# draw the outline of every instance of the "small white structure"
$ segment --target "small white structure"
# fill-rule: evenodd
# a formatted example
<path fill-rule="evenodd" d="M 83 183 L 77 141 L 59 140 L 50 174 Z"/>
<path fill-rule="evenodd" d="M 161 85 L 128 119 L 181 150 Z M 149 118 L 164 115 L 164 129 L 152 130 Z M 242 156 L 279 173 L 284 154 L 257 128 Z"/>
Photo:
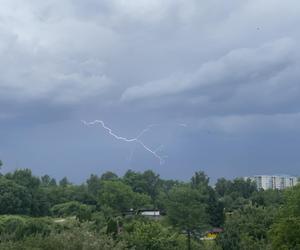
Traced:
<path fill-rule="evenodd" d="M 141 211 L 141 213 L 140 214 L 144 216 L 160 216 L 160 211 L 156 210 L 151 210 L 153 211 L 149 210 L 147 211 Z"/>
<path fill-rule="evenodd" d="M 257 184 L 258 189 L 265 189 L 263 190 L 270 189 L 277 189 L 281 190 L 286 188 L 295 186 L 298 182 L 298 178 L 294 176 L 282 175 L 256 175 L 252 177 L 245 177 L 245 179 L 249 179 L 253 181 Z"/>

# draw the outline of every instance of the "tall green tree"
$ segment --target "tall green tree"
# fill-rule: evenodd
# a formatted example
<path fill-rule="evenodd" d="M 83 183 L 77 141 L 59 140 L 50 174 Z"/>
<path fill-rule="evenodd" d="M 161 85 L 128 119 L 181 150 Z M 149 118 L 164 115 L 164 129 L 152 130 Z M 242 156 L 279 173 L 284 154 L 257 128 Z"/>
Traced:
<path fill-rule="evenodd" d="M 49 175 L 45 175 L 41 177 L 41 184 L 44 186 L 48 186 L 49 185 L 51 181 L 51 177 Z"/>
<path fill-rule="evenodd" d="M 92 174 L 88 180 L 87 181 L 88 192 L 95 197 L 96 197 L 101 188 L 101 179 L 96 175 Z"/>
<path fill-rule="evenodd" d="M 71 184 L 68 180 L 67 177 L 63 177 L 59 182 L 59 185 L 63 187 L 65 187 Z"/>
<path fill-rule="evenodd" d="M 274 249 L 283 249 L 281 250 L 290 249 L 300 249 L 300 190 L 300 184 L 295 187 L 285 191 L 285 202 L 281 209 L 275 224 L 272 227 L 270 231 L 270 237 L 272 240 L 272 245 Z"/>
<path fill-rule="evenodd" d="M 246 249 L 249 250 L 258 250 L 268 249 L 268 237 L 267 233 L 274 221 L 276 213 L 276 209 L 259 207 L 251 205 L 248 205 L 231 213 L 226 219 L 224 226 L 224 232 L 219 236 L 218 241 L 219 245 L 225 250 L 229 249 L 234 250 Z"/>
<path fill-rule="evenodd" d="M 40 184 L 40 179 L 32 174 L 32 171 L 29 169 L 18 169 L 12 173 L 13 174 L 9 173 L 5 176 L 8 179 L 12 180 L 18 184 L 27 188 L 31 190 L 34 190 L 38 188 Z"/>
<path fill-rule="evenodd" d="M 217 180 L 215 187 L 215 189 L 217 193 L 220 197 L 224 197 L 227 193 L 228 194 L 232 192 L 232 185 L 233 185 L 231 181 L 229 180 L 224 179 L 226 178 L 221 178 Z"/>
<path fill-rule="evenodd" d="M 103 173 L 100 178 L 102 180 L 118 180 L 118 175 L 110 171 L 106 171 L 108 172 Z"/>
<path fill-rule="evenodd" d="M 203 188 L 207 188 L 209 183 L 209 179 L 207 175 L 202 171 L 197 171 L 199 172 L 194 172 L 196 173 L 192 176 L 191 180 L 191 184 L 192 188 L 203 189 Z"/>
<path fill-rule="evenodd" d="M 203 171 L 199 171 L 195 173 L 191 179 L 191 185 L 192 189 L 196 189 L 202 195 L 206 205 L 207 205 L 207 213 L 209 217 L 209 224 L 216 227 L 221 225 L 223 223 L 224 219 L 223 203 L 219 201 L 216 193 L 214 189 L 210 186 L 209 185 L 209 178 Z"/>
<path fill-rule="evenodd" d="M 101 188 L 98 195 L 98 204 L 100 207 L 107 206 L 111 208 L 118 214 L 128 211 L 131 209 L 135 209 L 140 207 L 147 206 L 151 203 L 150 199 L 147 195 L 143 194 L 134 193 L 130 186 L 127 185 L 120 181 L 103 181 L 101 184 Z"/>
<path fill-rule="evenodd" d="M 249 198 L 254 195 L 257 191 L 257 188 L 255 183 L 250 180 L 245 180 L 241 178 L 237 178 L 232 181 L 222 178 L 217 181 L 217 182 L 215 186 L 215 190 L 226 211 L 228 212 L 230 211 L 234 211 L 235 209 L 239 209 L 246 205 L 249 205 L 251 202 Z"/>
<path fill-rule="evenodd" d="M 12 181 L 19 186 L 23 187 L 30 195 L 30 214 L 34 216 L 41 216 L 46 215 L 50 212 L 49 211 L 51 205 L 48 199 L 47 193 L 45 189 L 41 187 L 41 180 L 37 177 L 33 175 L 30 169 L 19 169 L 11 173 L 5 174 L 5 178 Z"/>
<path fill-rule="evenodd" d="M 160 179 L 159 175 L 155 174 L 152 170 L 148 170 L 142 173 L 137 172 L 130 170 L 128 170 L 125 174 L 123 178 L 123 181 L 132 188 L 133 191 L 136 192 L 143 193 L 148 195 L 152 198 L 153 202 L 156 198 L 159 192 L 160 184 Z"/>
<path fill-rule="evenodd" d="M 275 190 L 269 189 L 267 190 L 259 190 L 258 192 L 254 192 L 250 198 L 253 204 L 260 205 L 258 206 L 268 207 L 272 206 L 275 207 L 279 207 L 283 205 L 284 203 L 284 191 L 282 190 Z"/>
<path fill-rule="evenodd" d="M 169 221 L 174 227 L 178 228 L 180 232 L 185 232 L 187 236 L 187 245 L 188 249 L 191 249 L 191 237 L 198 235 L 204 231 L 209 225 L 209 215 L 207 212 L 207 205 L 206 201 L 207 199 L 199 190 L 191 188 L 190 186 L 182 186 L 180 187 L 174 187 L 170 192 L 168 197 L 167 206 L 167 216 Z"/>
<path fill-rule="evenodd" d="M 30 192 L 26 187 L 19 185 L 13 181 L 5 179 L 4 177 L 0 177 L 0 214 L 30 214 L 31 212 L 32 201 L 32 197 Z"/>
<path fill-rule="evenodd" d="M 245 180 L 242 178 L 235 178 L 233 182 L 231 188 L 232 188 L 231 192 L 233 193 L 234 192 L 240 196 L 247 199 L 255 192 L 257 191 L 257 187 L 255 183 L 249 179 Z"/>

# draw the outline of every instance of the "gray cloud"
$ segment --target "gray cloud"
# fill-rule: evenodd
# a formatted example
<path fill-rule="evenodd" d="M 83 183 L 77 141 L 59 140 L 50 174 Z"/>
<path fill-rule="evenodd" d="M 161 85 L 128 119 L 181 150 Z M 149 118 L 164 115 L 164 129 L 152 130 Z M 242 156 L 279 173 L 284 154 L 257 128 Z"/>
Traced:
<path fill-rule="evenodd" d="M 266 81 L 282 72 L 294 62 L 293 55 L 294 49 L 293 42 L 288 39 L 282 39 L 271 44 L 267 44 L 255 49 L 250 49 L 244 48 L 231 51 L 224 56 L 216 60 L 203 63 L 199 69 L 192 73 L 175 75 L 164 79 L 128 88 L 122 95 L 123 100 L 130 100 L 147 98 L 153 96 L 155 97 L 176 94 L 190 90 L 195 89 L 215 88 L 216 85 L 226 85 L 226 91 L 230 88 L 237 88 L 241 85 L 252 85 L 258 82 Z M 212 95 L 213 93 L 208 93 Z"/>
<path fill-rule="evenodd" d="M 285 114 L 265 115 L 261 114 L 247 115 L 240 115 L 218 116 L 211 117 L 200 119 L 198 121 L 198 128 L 204 130 L 212 132 L 210 133 L 216 132 L 228 134 L 235 134 L 239 135 L 243 134 L 264 133 L 271 133 L 300 132 L 299 123 L 300 125 L 300 113 L 293 113 L 291 114 Z"/>
<path fill-rule="evenodd" d="M 286 141 L 292 133 L 298 133 L 300 99 L 299 74 L 300 63 L 299 50 L 300 33 L 297 26 L 300 21 L 300 3 L 295 0 L 250 0 L 244 1 L 232 0 L 221 3 L 217 1 L 151 0 L 132 1 L 118 0 L 85 0 L 46 1 L 30 0 L 22 3 L 17 0 L 7 0 L 1 2 L 0 15 L 0 125 L 2 141 L 0 148 L 3 156 L 10 163 L 16 154 L 38 171 L 40 162 L 31 154 L 25 154 L 26 143 L 30 138 L 32 147 L 38 150 L 43 159 L 52 159 L 51 146 L 63 152 L 68 145 L 51 141 L 52 136 L 42 140 L 44 134 L 56 134 L 67 142 L 72 141 L 73 145 L 89 144 L 88 151 L 79 146 L 74 148 L 66 156 L 65 163 L 80 168 L 71 155 L 85 152 L 82 162 L 86 159 L 90 165 L 104 164 L 107 169 L 123 162 L 112 158 L 125 153 L 99 132 L 86 139 L 87 131 L 77 127 L 81 119 L 104 119 L 122 135 L 134 135 L 149 123 L 171 124 L 188 123 L 187 127 L 179 133 L 174 129 L 174 136 L 165 137 L 165 131 L 157 130 L 156 138 L 167 141 L 170 149 L 181 151 L 181 159 L 169 152 L 170 158 L 163 172 L 167 175 L 174 171 L 179 177 L 183 173 L 179 164 L 203 163 L 213 176 L 217 176 L 220 169 L 212 165 L 229 167 L 223 152 L 234 155 L 233 151 L 250 142 L 263 145 L 256 134 L 281 134 Z M 222 135 L 237 135 L 243 138 L 230 148 L 220 148 Z M 156 166 L 156 162 L 142 154 L 136 158 L 135 166 Z M 54 173 L 61 175 L 60 169 L 66 169 L 60 161 L 55 161 Z M 257 171 L 262 163 L 257 160 L 254 154 L 252 163 L 257 165 Z M 287 155 L 286 149 L 277 149 L 277 155 Z M 196 148 L 208 153 L 200 158 Z M 233 168 L 239 168 L 243 159 L 234 163 Z M 298 159 L 294 154 L 291 165 L 295 166 Z M 101 161 L 97 154 L 98 150 L 104 152 Z M 220 163 L 214 162 L 215 155 L 220 155 Z M 265 140 L 265 150 L 270 146 L 270 140 Z M 291 145 L 300 146 L 296 139 Z M 97 136 L 106 145 L 98 143 Z M 74 132 L 64 135 L 66 130 Z M 39 149 L 45 143 L 44 151 Z M 240 173 L 247 173 L 245 167 Z M 159 142 L 154 139 L 153 146 Z M 177 170 L 167 172 L 173 167 Z M 190 173 L 195 168 L 190 166 Z M 213 132 L 207 136 L 206 131 Z"/>

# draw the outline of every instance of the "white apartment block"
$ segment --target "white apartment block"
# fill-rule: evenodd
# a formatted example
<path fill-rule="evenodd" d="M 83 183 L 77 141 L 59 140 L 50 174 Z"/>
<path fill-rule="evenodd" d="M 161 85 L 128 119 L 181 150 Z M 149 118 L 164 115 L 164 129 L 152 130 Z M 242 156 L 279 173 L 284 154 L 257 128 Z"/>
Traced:
<path fill-rule="evenodd" d="M 256 175 L 252 177 L 247 177 L 244 179 L 249 179 L 255 182 L 256 182 L 258 189 L 265 189 L 263 190 L 270 189 L 283 189 L 297 185 L 298 181 L 298 178 L 293 176 L 279 175 Z"/>

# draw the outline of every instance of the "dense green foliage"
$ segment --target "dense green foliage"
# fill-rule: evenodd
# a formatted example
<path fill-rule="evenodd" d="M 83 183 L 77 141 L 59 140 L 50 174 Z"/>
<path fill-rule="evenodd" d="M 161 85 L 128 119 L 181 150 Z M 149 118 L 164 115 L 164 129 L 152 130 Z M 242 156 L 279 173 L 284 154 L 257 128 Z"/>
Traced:
<path fill-rule="evenodd" d="M 256 185 L 248 180 L 239 179 L 231 180 L 222 179 L 218 180 L 214 188 L 209 183 L 209 178 L 201 171 L 195 173 L 188 183 L 162 179 L 150 169 L 142 173 L 128 170 L 122 178 L 111 172 L 104 173 L 100 176 L 92 175 L 84 184 L 78 185 L 73 184 L 65 177 L 59 182 L 47 175 L 39 177 L 33 175 L 29 169 L 20 169 L 0 176 L 0 249 L 130 249 L 142 250 L 187 249 L 250 249 L 300 249 L 300 186 L 285 191 L 275 190 L 257 190 Z M 216 227 L 225 229 L 214 241 L 206 241 L 206 232 Z M 163 216 L 151 218 L 139 214 L 139 211 L 152 210 L 160 210 Z"/>
<path fill-rule="evenodd" d="M 185 241 L 184 237 L 171 229 L 162 225 L 158 222 L 154 221 L 142 221 L 138 220 L 126 226 L 126 233 L 124 236 L 125 240 L 130 243 L 129 247 L 134 247 L 142 250 L 155 249 L 176 250 L 176 249 L 180 250 L 185 248 Z"/>
<path fill-rule="evenodd" d="M 285 201 L 283 205 L 280 209 L 278 217 L 270 232 L 270 237 L 272 240 L 272 246 L 276 249 L 280 249 L 284 250 L 289 249 L 300 249 L 300 187 L 298 184 L 294 189 L 288 190 L 285 194 Z"/>
<path fill-rule="evenodd" d="M 255 207 L 257 206 L 249 205 L 235 211 L 229 215 L 224 226 L 224 232 L 218 240 L 223 249 L 230 249 L 234 250 L 243 249 L 254 249 L 252 250 L 261 249 L 265 249 L 267 242 L 267 233 L 271 226 L 274 220 L 275 212 L 273 208 Z"/>

